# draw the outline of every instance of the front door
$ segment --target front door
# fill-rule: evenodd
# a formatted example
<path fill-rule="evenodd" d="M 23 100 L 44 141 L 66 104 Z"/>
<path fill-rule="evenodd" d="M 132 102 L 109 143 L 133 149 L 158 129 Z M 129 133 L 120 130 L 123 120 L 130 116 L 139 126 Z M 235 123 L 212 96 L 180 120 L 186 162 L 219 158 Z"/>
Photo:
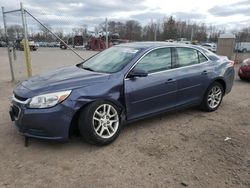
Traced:
<path fill-rule="evenodd" d="M 146 71 L 149 75 L 145 77 L 126 78 L 124 83 L 125 91 L 125 95 L 127 111 L 127 116 L 128 120 L 139 118 L 149 114 L 157 113 L 163 110 L 169 109 L 174 107 L 176 102 L 176 94 L 177 88 L 176 83 L 175 76 L 173 71 L 171 71 L 172 63 L 171 48 L 161 48 L 153 50 L 145 55 L 137 64 L 134 68 Z"/>

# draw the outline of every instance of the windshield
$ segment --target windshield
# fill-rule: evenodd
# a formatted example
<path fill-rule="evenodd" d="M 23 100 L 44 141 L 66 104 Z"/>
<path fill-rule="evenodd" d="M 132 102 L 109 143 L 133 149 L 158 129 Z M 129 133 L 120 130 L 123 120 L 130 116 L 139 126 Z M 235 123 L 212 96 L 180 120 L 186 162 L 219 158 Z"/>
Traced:
<path fill-rule="evenodd" d="M 84 69 L 96 72 L 111 73 L 117 72 L 121 70 L 135 55 L 139 50 L 140 49 L 128 47 L 123 47 L 115 46 L 101 52 L 95 56 L 85 61 L 81 66 Z"/>

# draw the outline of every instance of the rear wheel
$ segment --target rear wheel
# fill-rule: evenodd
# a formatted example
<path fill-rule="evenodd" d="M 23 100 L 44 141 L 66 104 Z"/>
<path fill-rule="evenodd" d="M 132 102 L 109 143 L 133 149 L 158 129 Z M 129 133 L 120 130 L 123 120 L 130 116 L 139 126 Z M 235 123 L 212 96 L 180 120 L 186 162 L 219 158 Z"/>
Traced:
<path fill-rule="evenodd" d="M 85 139 L 87 142 L 99 145 L 105 145 L 110 143 L 114 140 L 116 139 L 119 134 L 121 128 L 120 117 L 119 112 L 116 106 L 111 103 L 107 101 L 98 101 L 92 103 L 85 108 L 80 114 L 79 121 L 79 129 L 81 134 Z"/>
<path fill-rule="evenodd" d="M 246 79 L 242 77 L 239 78 L 244 81 L 246 80 Z"/>
<path fill-rule="evenodd" d="M 214 111 L 219 107 L 221 103 L 223 98 L 224 92 L 223 86 L 218 82 L 214 82 L 214 83 L 210 85 L 203 99 L 203 101 L 201 105 L 201 108 L 205 111 L 209 112 Z"/>

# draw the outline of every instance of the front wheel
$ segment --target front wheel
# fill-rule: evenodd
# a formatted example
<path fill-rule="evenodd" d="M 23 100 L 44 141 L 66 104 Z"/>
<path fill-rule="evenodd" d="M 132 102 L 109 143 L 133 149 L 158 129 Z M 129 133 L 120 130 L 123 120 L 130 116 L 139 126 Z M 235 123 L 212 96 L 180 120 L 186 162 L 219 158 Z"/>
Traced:
<path fill-rule="evenodd" d="M 119 112 L 117 107 L 111 103 L 107 101 L 98 101 L 92 103 L 85 108 L 80 114 L 79 121 L 79 129 L 81 134 L 85 139 L 87 142 L 99 145 L 105 145 L 110 143 L 114 140 L 116 139 L 120 132 L 121 127 L 120 118 Z"/>
<path fill-rule="evenodd" d="M 210 112 L 214 111 L 219 107 L 221 103 L 223 98 L 224 92 L 223 86 L 219 83 L 217 82 L 215 82 L 211 85 L 210 85 L 203 99 L 203 101 L 201 105 L 201 108 L 205 111 Z"/>

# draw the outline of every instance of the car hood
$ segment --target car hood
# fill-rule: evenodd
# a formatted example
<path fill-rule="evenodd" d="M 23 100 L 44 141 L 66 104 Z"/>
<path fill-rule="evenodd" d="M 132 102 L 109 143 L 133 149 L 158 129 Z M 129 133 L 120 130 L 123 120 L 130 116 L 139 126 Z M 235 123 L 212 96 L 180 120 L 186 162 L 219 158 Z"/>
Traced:
<path fill-rule="evenodd" d="M 77 88 L 83 87 L 97 83 L 104 82 L 109 78 L 109 74 L 99 73 L 86 70 L 83 69 L 76 66 L 72 66 L 68 67 L 64 67 L 59 69 L 55 71 L 48 72 L 48 73 L 37 76 L 32 77 L 18 85 L 14 91 L 14 93 L 22 97 L 26 97 L 28 98 L 38 94 L 46 93 L 65 90 L 69 90 Z"/>

